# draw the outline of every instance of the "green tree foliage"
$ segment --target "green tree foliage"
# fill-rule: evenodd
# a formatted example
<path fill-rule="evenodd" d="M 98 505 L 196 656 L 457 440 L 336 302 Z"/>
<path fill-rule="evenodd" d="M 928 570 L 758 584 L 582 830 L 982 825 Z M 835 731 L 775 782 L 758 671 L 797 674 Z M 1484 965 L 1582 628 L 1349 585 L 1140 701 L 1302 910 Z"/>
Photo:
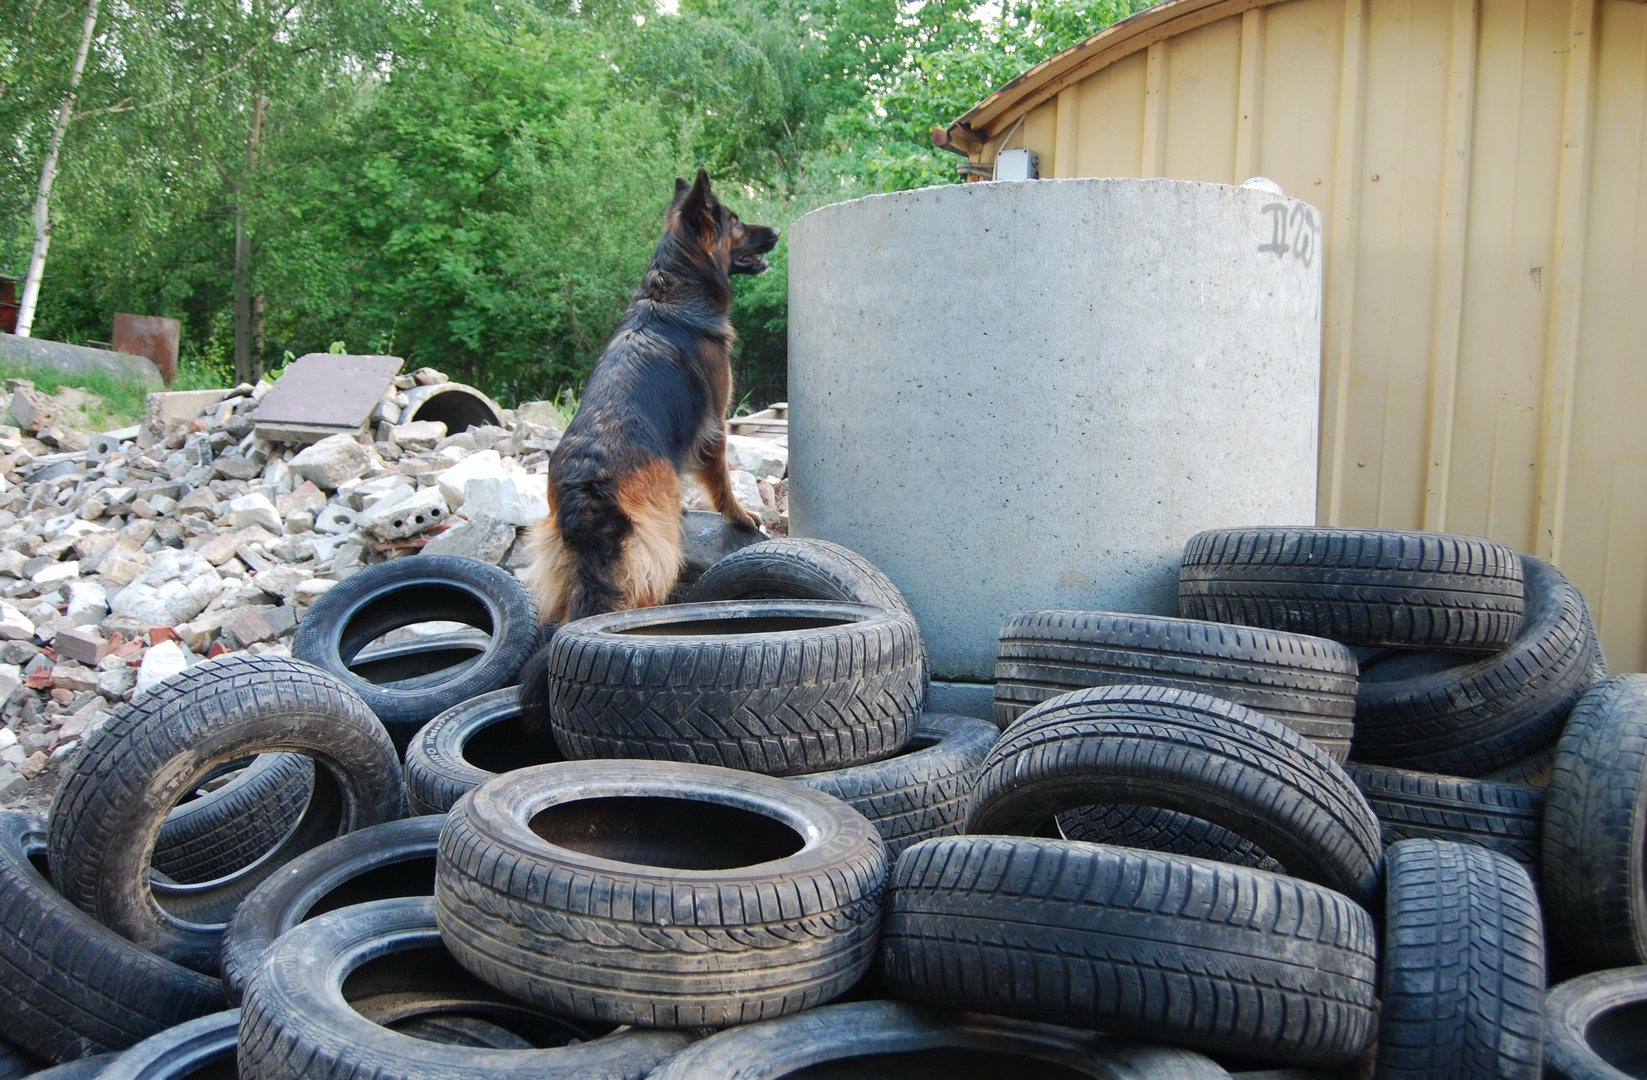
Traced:
<path fill-rule="evenodd" d="M 262 298 L 266 362 L 337 343 L 442 367 L 509 401 L 579 386 L 626 305 L 653 248 L 674 177 L 706 165 L 723 197 L 746 218 L 786 228 L 811 208 L 875 191 L 955 181 L 955 155 L 933 149 L 928 134 L 1037 61 L 1143 6 L 1142 0 L 1035 0 L 999 11 L 959 0 L 682 0 L 677 13 L 638 0 L 124 0 L 101 20 L 53 201 L 55 231 L 36 333 L 69 341 L 106 338 L 113 309 L 183 316 L 185 350 L 197 365 L 224 370 L 233 333 L 237 218 L 250 237 L 246 286 Z M 29 200 L 83 8 L 67 0 L 0 0 L 0 270 L 18 271 L 27 254 Z M 738 373 L 756 408 L 783 391 L 787 322 L 787 254 L 781 244 L 766 276 L 737 281 Z"/>

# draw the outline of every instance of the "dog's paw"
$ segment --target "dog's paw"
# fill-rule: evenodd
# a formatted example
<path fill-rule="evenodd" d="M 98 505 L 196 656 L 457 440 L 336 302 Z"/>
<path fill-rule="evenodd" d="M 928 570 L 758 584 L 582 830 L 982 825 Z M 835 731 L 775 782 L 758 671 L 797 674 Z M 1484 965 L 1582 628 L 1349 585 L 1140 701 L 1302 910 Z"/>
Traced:
<path fill-rule="evenodd" d="M 760 517 L 739 506 L 735 515 L 728 515 L 727 519 L 734 528 L 744 532 L 764 534 Z"/>

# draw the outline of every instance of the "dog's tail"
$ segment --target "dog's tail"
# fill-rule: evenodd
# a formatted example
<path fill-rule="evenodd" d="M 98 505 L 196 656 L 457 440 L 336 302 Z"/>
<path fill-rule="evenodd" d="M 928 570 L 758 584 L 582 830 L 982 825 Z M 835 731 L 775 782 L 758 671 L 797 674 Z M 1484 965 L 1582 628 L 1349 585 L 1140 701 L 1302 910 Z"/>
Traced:
<path fill-rule="evenodd" d="M 541 645 L 526 662 L 518 674 L 517 699 L 520 710 L 520 726 L 528 735 L 547 734 L 550 724 L 550 708 L 548 682 L 552 639 L 556 626 L 550 625 L 543 628 Z"/>
<path fill-rule="evenodd" d="M 622 558 L 624 541 L 634 524 L 617 502 L 617 483 L 608 479 L 566 486 L 557 507 L 557 520 L 563 541 L 573 554 L 574 581 L 570 583 L 567 619 L 575 620 L 616 610 L 621 593 L 611 576 Z"/>

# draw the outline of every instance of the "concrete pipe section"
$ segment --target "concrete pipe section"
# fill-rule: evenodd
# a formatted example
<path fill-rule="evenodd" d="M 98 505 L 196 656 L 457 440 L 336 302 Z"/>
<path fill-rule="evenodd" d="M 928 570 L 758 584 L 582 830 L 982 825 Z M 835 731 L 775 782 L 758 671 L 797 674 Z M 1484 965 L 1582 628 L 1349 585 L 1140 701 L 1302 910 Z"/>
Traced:
<path fill-rule="evenodd" d="M 480 391 L 466 385 L 448 382 L 443 384 L 415 387 L 405 392 L 409 404 L 402 411 L 399 422 L 403 424 L 415 421 L 438 421 L 447 424 L 448 434 L 455 434 L 475 426 L 501 425 L 499 406 Z"/>
<path fill-rule="evenodd" d="M 818 209 L 796 223 L 790 241 L 790 456 L 792 533 L 842 543 L 876 562 L 907 596 L 926 638 L 935 677 L 930 708 L 987 717 L 999 625 L 1013 611 L 1054 607 L 1177 615 L 1176 576 L 1183 543 L 1201 529 L 1256 524 L 1315 523 L 1322 301 L 1320 212 L 1261 180 L 1238 186 L 1156 179 L 1072 179 L 959 185 L 874 196 Z"/>

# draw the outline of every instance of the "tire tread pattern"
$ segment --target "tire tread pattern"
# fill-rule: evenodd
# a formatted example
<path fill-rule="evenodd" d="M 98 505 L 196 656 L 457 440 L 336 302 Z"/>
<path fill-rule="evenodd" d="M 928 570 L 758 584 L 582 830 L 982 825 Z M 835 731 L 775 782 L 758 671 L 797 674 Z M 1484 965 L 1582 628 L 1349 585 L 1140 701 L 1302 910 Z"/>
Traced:
<path fill-rule="evenodd" d="M 1306 1065 L 1340 1065 L 1361 1053 L 1372 1035 L 1376 944 L 1372 919 L 1337 892 L 1279 875 L 1187 857 L 1061 840 L 970 835 L 929 841 L 908 850 L 896 867 L 883 937 L 883 975 L 900 996 L 953 1008 L 1020 1017 Z"/>
<path fill-rule="evenodd" d="M 1542 918 L 1534 886 L 1526 871 L 1509 857 L 1471 845 L 1421 837 L 1396 843 L 1386 855 L 1386 906 L 1376 1080 L 1429 1080 L 1441 1076 L 1466 1080 L 1540 1080 L 1543 1042 L 1544 955 Z"/>
<path fill-rule="evenodd" d="M 1181 616 L 1310 634 L 1352 645 L 1447 648 L 1491 652 L 1509 643 L 1517 633 L 1523 602 L 1520 556 L 1506 545 L 1482 538 L 1427 532 L 1296 527 L 1214 530 L 1194 535 L 1186 545 L 1178 578 Z"/>

